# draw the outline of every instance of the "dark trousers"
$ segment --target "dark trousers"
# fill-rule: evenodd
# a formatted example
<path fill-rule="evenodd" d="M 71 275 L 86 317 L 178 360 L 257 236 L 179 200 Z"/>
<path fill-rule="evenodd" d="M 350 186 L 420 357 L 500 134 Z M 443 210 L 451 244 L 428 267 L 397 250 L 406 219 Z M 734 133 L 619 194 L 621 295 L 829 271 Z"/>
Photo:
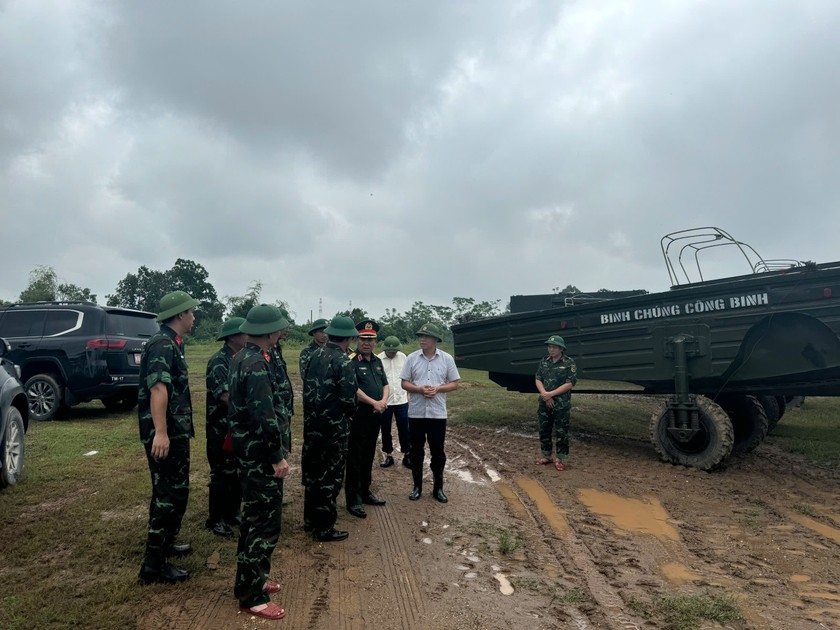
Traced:
<path fill-rule="evenodd" d="M 541 398 L 538 407 L 538 422 L 541 454 L 546 457 L 552 457 L 552 434 L 554 434 L 556 442 L 556 455 L 562 461 L 567 461 L 569 454 L 569 437 L 570 415 L 571 408 L 570 404 L 564 405 L 555 401 L 554 407 L 549 409 Z"/>
<path fill-rule="evenodd" d="M 425 454 L 425 444 L 428 440 L 430 456 L 430 468 L 435 478 L 442 478 L 446 457 L 444 449 L 447 419 L 409 418 L 409 426 L 412 442 L 412 446 L 410 454 L 411 468 L 413 472 L 422 474 L 423 465 Z"/>
<path fill-rule="evenodd" d="M 271 557 L 279 539 L 281 527 L 281 515 L 283 495 L 283 480 L 257 473 L 249 474 L 243 473 L 242 478 L 243 515 L 237 552 L 237 568 L 234 591 L 235 596 L 239 599 L 240 607 L 247 608 L 266 603 L 270 600 L 269 595 L 263 590 L 263 586 L 268 578 L 271 570 Z"/>
<path fill-rule="evenodd" d="M 332 440 L 314 440 L 305 436 L 304 441 L 306 458 L 301 460 L 304 469 L 303 482 L 305 487 L 304 500 L 304 526 L 311 527 L 315 534 L 325 534 L 333 529 L 337 519 L 336 500 L 341 489 L 345 471 L 347 447 L 347 438 Z"/>
<path fill-rule="evenodd" d="M 348 443 L 345 488 L 345 495 L 347 507 L 361 505 L 364 497 L 369 494 L 372 480 L 372 467 L 376 451 L 376 444 L 381 424 L 381 414 L 374 413 L 371 408 L 358 411 L 352 418 Z"/>
<path fill-rule="evenodd" d="M 391 431 L 392 417 L 396 420 L 400 450 L 401 453 L 406 454 L 411 450 L 411 443 L 408 416 L 408 402 L 400 405 L 388 406 L 381 416 L 382 451 L 387 454 L 393 454 L 393 443 Z"/>
<path fill-rule="evenodd" d="M 149 523 L 144 564 L 154 568 L 161 568 L 165 562 L 166 549 L 171 546 L 180 530 L 183 517 L 187 506 L 189 491 L 190 445 L 188 438 L 171 440 L 168 456 L 160 461 L 151 457 L 151 442 L 144 444 L 152 483 L 152 493 L 149 510 Z"/>
<path fill-rule="evenodd" d="M 223 521 L 231 524 L 235 524 L 235 517 L 240 513 L 241 493 L 241 486 L 237 470 L 237 462 L 233 453 L 223 449 L 223 441 L 219 441 L 208 439 L 206 451 L 210 469 L 209 494 L 209 514 L 208 523 L 214 524 Z"/>

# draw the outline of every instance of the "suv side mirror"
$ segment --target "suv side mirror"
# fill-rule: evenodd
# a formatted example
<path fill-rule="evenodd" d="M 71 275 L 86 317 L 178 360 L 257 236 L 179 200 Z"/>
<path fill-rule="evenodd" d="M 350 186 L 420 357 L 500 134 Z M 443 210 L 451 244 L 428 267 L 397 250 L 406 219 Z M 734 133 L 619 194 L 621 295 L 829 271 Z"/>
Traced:
<path fill-rule="evenodd" d="M 9 342 L 4 338 L 0 338 L 0 357 L 5 355 L 11 351 L 11 346 Z"/>

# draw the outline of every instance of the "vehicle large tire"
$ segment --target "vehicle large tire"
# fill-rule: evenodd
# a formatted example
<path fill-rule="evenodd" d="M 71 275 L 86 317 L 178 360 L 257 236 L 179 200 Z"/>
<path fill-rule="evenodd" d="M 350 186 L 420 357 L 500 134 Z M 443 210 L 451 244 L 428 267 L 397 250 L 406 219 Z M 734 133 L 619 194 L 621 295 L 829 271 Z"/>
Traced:
<path fill-rule="evenodd" d="M 780 409 L 778 401 L 778 397 L 766 395 L 756 396 L 756 398 L 763 408 L 767 417 L 768 433 L 773 430 L 778 423 L 781 416 Z"/>
<path fill-rule="evenodd" d="M 675 440 L 668 430 L 671 413 L 666 401 L 652 416 L 650 430 L 651 441 L 663 461 L 708 471 L 718 467 L 731 453 L 734 440 L 734 431 L 729 417 L 719 405 L 704 396 L 696 396 L 696 402 L 699 408 L 699 418 L 700 430 L 691 441 L 684 443 Z"/>
<path fill-rule="evenodd" d="M 762 403 L 755 396 L 742 396 L 730 411 L 730 415 L 735 435 L 735 440 L 733 446 L 733 453 L 741 455 L 751 452 L 765 439 L 768 431 L 768 418 Z"/>
<path fill-rule="evenodd" d="M 0 468 L 0 488 L 15 485 L 20 477 L 24 465 L 25 447 L 25 441 L 24 437 L 25 431 L 24 423 L 20 411 L 15 407 L 11 405 L 6 414 L 6 425 L 4 435 L 0 436 L 0 457 L 2 457 L 2 468 Z"/>
<path fill-rule="evenodd" d="M 62 399 L 62 388 L 55 376 L 48 374 L 37 374 L 28 379 L 25 386 L 29 406 L 30 418 L 40 421 L 51 420 L 61 407 Z"/>
<path fill-rule="evenodd" d="M 129 394 L 119 395 L 101 399 L 104 406 L 108 411 L 117 412 L 124 412 L 132 410 L 137 404 L 137 393 L 133 394 Z"/>

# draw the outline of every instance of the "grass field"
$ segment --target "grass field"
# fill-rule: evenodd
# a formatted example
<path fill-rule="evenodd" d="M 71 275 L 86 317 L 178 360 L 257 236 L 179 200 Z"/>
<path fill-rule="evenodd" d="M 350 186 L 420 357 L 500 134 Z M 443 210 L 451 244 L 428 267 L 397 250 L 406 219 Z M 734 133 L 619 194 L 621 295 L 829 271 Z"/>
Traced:
<path fill-rule="evenodd" d="M 26 466 L 20 484 L 0 493 L 0 628 L 11 630 L 37 628 L 122 628 L 135 625 L 137 613 L 157 587 L 137 588 L 135 579 L 143 554 L 150 485 L 145 456 L 138 437 L 136 413 L 116 414 L 106 412 L 99 402 L 75 407 L 55 422 L 31 423 L 27 437 Z M 452 422 L 482 425 L 519 432 L 536 432 L 536 396 L 507 392 L 489 381 L 485 373 L 463 370 L 463 387 L 448 397 Z M 801 409 L 789 410 L 768 442 L 821 465 L 840 468 L 840 400 L 809 398 Z M 573 397 L 572 430 L 646 441 L 650 414 L 657 401 L 625 395 L 592 394 Z M 184 525 L 194 545 L 213 546 L 212 535 L 202 527 L 206 512 L 208 468 L 204 452 L 204 366 L 217 345 L 187 346 L 197 437 L 192 443 L 191 494 Z M 296 393 L 301 391 L 297 365 L 300 347 L 288 346 L 285 351 Z M 199 569 L 205 559 L 194 556 L 178 563 L 192 572 Z M 300 399 L 293 425 L 296 443 L 300 444 Z M 199 571 L 193 585 L 212 579 Z M 515 542 L 499 540 L 508 547 Z"/>

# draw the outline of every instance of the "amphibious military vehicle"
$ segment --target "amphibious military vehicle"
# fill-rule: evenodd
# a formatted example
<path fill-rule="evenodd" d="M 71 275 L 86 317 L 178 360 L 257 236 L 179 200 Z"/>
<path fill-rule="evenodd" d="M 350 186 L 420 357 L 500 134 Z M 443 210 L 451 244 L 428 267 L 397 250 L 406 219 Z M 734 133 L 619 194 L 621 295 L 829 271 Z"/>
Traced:
<path fill-rule="evenodd" d="M 661 247 L 672 285 L 670 291 L 602 300 L 565 298 L 537 311 L 518 312 L 454 326 L 455 357 L 458 366 L 487 371 L 493 381 L 513 391 L 535 392 L 534 373 L 549 334 L 561 333 L 567 344 L 567 353 L 577 360 L 579 378 L 598 381 L 621 381 L 634 385 L 624 390 L 576 387 L 575 393 L 610 392 L 667 395 L 650 424 L 652 442 L 664 461 L 710 470 L 720 465 L 732 452 L 745 453 L 756 447 L 785 410 L 785 396 L 840 396 L 840 262 L 821 264 L 792 260 L 764 260 L 753 248 L 714 226 L 671 233 L 661 239 Z M 749 274 L 721 279 L 704 279 L 700 255 L 720 246 L 730 246 L 749 263 Z"/>

